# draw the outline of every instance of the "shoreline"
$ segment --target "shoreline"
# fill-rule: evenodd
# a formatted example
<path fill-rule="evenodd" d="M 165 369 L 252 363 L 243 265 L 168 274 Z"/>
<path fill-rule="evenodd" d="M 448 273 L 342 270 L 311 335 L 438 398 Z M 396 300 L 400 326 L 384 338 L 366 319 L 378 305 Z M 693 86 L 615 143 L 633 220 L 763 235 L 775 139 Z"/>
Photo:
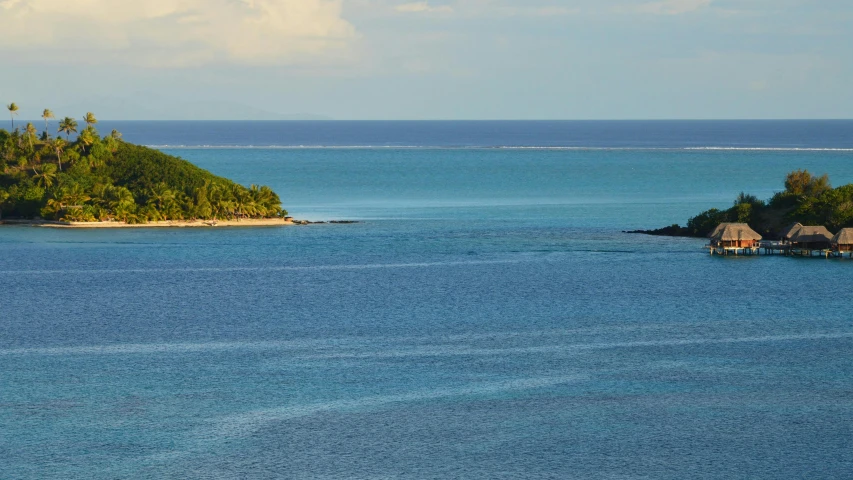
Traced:
<path fill-rule="evenodd" d="M 188 220 L 160 221 L 137 224 L 130 224 L 118 221 L 96 222 L 71 222 L 40 220 L 0 220 L 0 226 L 26 226 L 46 228 L 71 229 L 127 228 L 205 228 L 228 227 L 275 227 L 305 225 L 312 223 L 308 221 L 276 218 L 269 218 L 265 219 L 215 220 Z"/>

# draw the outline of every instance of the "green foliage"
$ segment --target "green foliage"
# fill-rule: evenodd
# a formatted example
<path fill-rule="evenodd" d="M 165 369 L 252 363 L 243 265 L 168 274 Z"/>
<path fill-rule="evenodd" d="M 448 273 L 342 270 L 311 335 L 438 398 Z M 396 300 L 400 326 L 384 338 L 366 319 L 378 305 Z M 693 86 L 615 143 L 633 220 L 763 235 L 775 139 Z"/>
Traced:
<path fill-rule="evenodd" d="M 229 180 L 216 176 L 181 159 L 174 157 L 153 149 L 122 142 L 119 146 L 116 153 L 107 165 L 107 170 L 116 183 L 128 186 L 131 190 L 140 192 L 152 189 L 159 184 L 165 184 L 169 189 L 189 193 L 203 187 L 207 181 L 215 183 L 232 184 Z"/>
<path fill-rule="evenodd" d="M 805 170 L 798 170 L 787 174 L 785 181 L 785 190 L 774 195 L 769 201 L 765 202 L 752 195 L 741 192 L 728 210 L 711 209 L 688 220 L 687 231 L 690 236 L 706 236 L 719 224 L 725 222 L 738 222 L 747 223 L 758 232 L 768 236 L 774 236 L 786 225 L 796 221 L 804 224 L 815 225 L 823 225 L 832 230 L 853 226 L 853 184 L 832 189 L 827 174 L 817 177 Z"/>
<path fill-rule="evenodd" d="M 0 219 L 2 219 L 6 201 L 9 197 L 9 193 L 4 189 L 0 187 Z"/>
<path fill-rule="evenodd" d="M 78 137 L 78 144 L 81 150 L 81 152 L 86 153 L 87 149 L 93 145 L 97 140 L 97 134 L 90 128 L 92 127 L 88 127 L 82 131 Z"/>
<path fill-rule="evenodd" d="M 75 221 L 99 221 L 114 220 L 132 223 L 165 220 L 234 218 L 266 218 L 286 215 L 279 198 L 270 188 L 253 185 L 247 188 L 197 167 L 186 161 L 152 149 L 123 142 L 117 130 L 102 139 L 93 126 L 97 121 L 91 113 L 83 118 L 87 125 L 74 141 L 58 138 L 39 140 L 32 124 L 23 132 L 0 131 L 0 213 L 8 217 L 32 218 L 39 216 L 48 219 Z M 59 131 L 69 135 L 77 132 L 77 122 L 67 116 L 59 122 Z"/>
<path fill-rule="evenodd" d="M 764 205 L 764 201 L 760 200 L 755 196 L 741 192 L 735 200 L 734 202 L 734 206 L 742 205 L 747 204 L 753 205 L 760 206 Z"/>
<path fill-rule="evenodd" d="M 728 211 L 722 211 L 712 208 L 688 220 L 687 227 L 689 234 L 694 236 L 701 237 L 707 236 L 709 233 L 721 223 L 730 221 Z"/>
<path fill-rule="evenodd" d="M 811 224 L 823 224 L 833 229 L 842 228 L 848 226 L 853 226 L 853 183 L 835 189 L 827 190 L 817 197 L 806 197 L 795 211 L 795 214 Z"/>
<path fill-rule="evenodd" d="M 786 192 L 790 195 L 804 197 L 815 197 L 819 196 L 826 191 L 831 189 L 828 176 L 825 174 L 820 177 L 814 177 L 806 170 L 798 170 L 788 174 L 785 183 Z"/>
<path fill-rule="evenodd" d="M 729 217 L 733 217 L 733 221 L 740 223 L 749 223 L 753 218 L 753 205 L 749 203 L 743 203 L 735 205 L 730 213 Z"/>
<path fill-rule="evenodd" d="M 45 189 L 33 183 L 31 179 L 27 178 L 26 180 L 11 186 L 8 190 L 8 197 L 6 201 L 7 209 L 4 209 L 4 215 L 8 217 L 16 217 L 31 218 L 37 216 L 44 204 Z"/>

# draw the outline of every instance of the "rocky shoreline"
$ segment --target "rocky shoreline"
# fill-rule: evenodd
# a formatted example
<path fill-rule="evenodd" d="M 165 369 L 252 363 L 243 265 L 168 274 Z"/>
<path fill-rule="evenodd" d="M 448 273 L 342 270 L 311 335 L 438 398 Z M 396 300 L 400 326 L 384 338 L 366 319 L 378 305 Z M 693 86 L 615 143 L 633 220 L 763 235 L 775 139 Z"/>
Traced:
<path fill-rule="evenodd" d="M 692 234 L 688 228 L 679 226 L 678 224 L 651 230 L 641 230 L 623 231 L 623 233 L 636 234 L 643 234 L 657 236 L 682 237 L 698 238 L 702 238 L 702 237 Z"/>

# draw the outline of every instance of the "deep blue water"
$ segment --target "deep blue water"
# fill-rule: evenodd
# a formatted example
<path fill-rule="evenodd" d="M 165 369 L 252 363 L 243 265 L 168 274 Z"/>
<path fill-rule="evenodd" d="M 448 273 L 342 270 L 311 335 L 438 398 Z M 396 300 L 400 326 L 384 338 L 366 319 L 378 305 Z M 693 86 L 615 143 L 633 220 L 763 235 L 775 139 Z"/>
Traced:
<path fill-rule="evenodd" d="M 380 128 L 371 121 L 364 138 L 303 142 L 361 148 L 173 148 L 167 150 L 235 181 L 272 185 L 294 216 L 311 219 L 353 218 L 359 224 L 257 229 L 73 231 L 0 227 L 0 478 L 849 478 L 853 465 L 853 310 L 849 303 L 853 260 L 710 257 L 700 240 L 629 235 L 621 230 L 668 225 L 712 206 L 726 207 L 741 190 L 766 198 L 781 187 L 785 173 L 798 167 L 829 174 L 835 185 L 853 182 L 850 123 L 801 122 L 801 139 L 787 136 L 790 123 L 718 122 L 718 136 L 705 131 L 695 144 L 730 146 L 735 136 L 762 150 L 685 150 L 685 132 L 695 127 L 676 123 L 669 144 L 659 122 L 626 124 L 621 135 L 615 126 L 590 149 L 497 149 L 499 134 L 471 132 L 487 125 L 429 124 L 427 133 L 414 121 Z M 146 144 L 231 146 L 204 125 L 182 124 L 184 141 L 171 141 L 173 124 L 139 123 L 123 128 L 126 138 Z M 288 146 L 329 135 L 329 123 L 320 122 L 282 140 L 267 132 L 245 144 Z M 530 122 L 512 124 L 545 147 L 561 139 Z M 249 138 L 258 124 L 231 124 L 233 138 Z M 656 148 L 621 148 L 645 140 Z"/>
<path fill-rule="evenodd" d="M 130 142 L 159 146 L 348 147 L 421 147 L 454 148 L 466 147 L 601 148 L 714 148 L 853 149 L 853 120 L 783 120 L 777 121 L 755 120 L 731 121 L 694 121 L 268 121 L 246 122 L 213 121 L 205 122 L 147 122 L 141 121 L 103 122 L 97 126 L 105 134 L 114 128 L 120 130 Z"/>

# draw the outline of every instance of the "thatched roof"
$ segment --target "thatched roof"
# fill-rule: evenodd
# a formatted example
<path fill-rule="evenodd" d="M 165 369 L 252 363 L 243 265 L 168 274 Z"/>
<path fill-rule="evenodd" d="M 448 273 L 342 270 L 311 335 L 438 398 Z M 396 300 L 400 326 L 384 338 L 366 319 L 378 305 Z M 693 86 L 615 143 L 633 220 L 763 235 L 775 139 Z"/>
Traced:
<path fill-rule="evenodd" d="M 722 223 L 711 234 L 710 238 L 717 241 L 760 240 L 763 237 L 760 235 L 744 223 Z"/>
<path fill-rule="evenodd" d="M 712 232 L 708 234 L 708 238 L 714 238 L 727 226 L 733 224 L 728 222 L 726 223 L 722 223 L 717 226 Z"/>
<path fill-rule="evenodd" d="M 803 226 L 801 223 L 797 222 L 786 227 L 782 230 L 781 234 L 783 238 L 787 239 L 791 239 Z"/>
<path fill-rule="evenodd" d="M 853 244 L 853 228 L 844 228 L 837 233 L 831 240 L 831 243 L 837 245 L 839 244 L 844 245 L 849 245 Z"/>
<path fill-rule="evenodd" d="M 830 242 L 833 236 L 824 226 L 802 226 L 794 235 L 790 240 L 795 243 L 817 243 Z"/>

